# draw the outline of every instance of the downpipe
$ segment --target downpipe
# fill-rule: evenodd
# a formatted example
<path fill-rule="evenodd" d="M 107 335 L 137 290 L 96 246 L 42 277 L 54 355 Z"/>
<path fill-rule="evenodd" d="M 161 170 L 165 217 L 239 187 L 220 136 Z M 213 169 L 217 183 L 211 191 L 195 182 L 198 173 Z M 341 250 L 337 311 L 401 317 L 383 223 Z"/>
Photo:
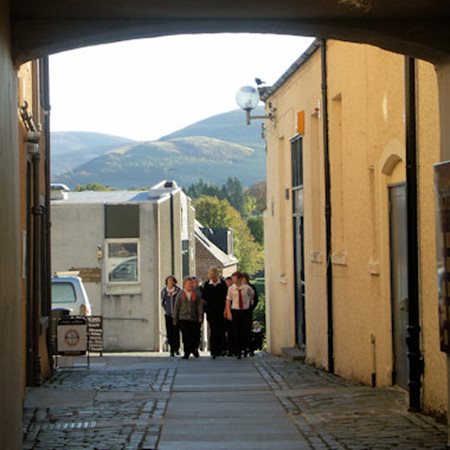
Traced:
<path fill-rule="evenodd" d="M 333 305 L 333 285 L 332 250 L 332 217 L 331 194 L 331 176 L 329 146 L 329 127 L 328 104 L 327 67 L 327 40 L 321 40 L 321 71 L 322 107 L 323 139 L 324 165 L 325 201 L 326 255 L 327 303 L 327 336 L 328 358 L 328 371 L 333 374 L 335 370 L 334 361 L 334 328 Z"/>
<path fill-rule="evenodd" d="M 417 159 L 416 101 L 416 62 L 414 58 L 406 56 L 405 61 L 405 107 L 406 129 L 406 170 L 407 194 L 408 274 L 408 324 L 406 341 L 408 350 L 409 372 L 409 412 L 417 412 L 421 411 L 421 378 L 424 371 L 424 363 L 420 348 L 420 336 L 419 293 L 419 253 L 418 228 Z"/>

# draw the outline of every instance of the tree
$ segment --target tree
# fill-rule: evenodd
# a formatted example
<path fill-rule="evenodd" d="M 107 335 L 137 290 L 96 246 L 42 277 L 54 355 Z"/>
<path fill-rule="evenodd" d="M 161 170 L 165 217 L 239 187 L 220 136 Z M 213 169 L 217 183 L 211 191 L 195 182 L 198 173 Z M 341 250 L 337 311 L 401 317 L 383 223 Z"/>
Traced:
<path fill-rule="evenodd" d="M 256 201 L 256 206 L 255 210 L 261 212 L 266 208 L 266 200 L 267 190 L 266 181 L 263 181 L 256 183 L 251 186 L 246 190 L 246 194 L 254 197 Z"/>
<path fill-rule="evenodd" d="M 101 184 L 102 183 L 88 183 L 86 184 L 78 184 L 75 189 L 75 191 L 79 192 L 84 191 L 110 191 L 115 190 L 109 186 Z"/>
<path fill-rule="evenodd" d="M 260 214 L 259 216 L 253 216 L 248 219 L 247 223 L 250 231 L 254 238 L 256 242 L 263 246 L 264 242 L 264 227 L 263 218 Z"/>
<path fill-rule="evenodd" d="M 234 178 L 229 177 L 226 182 L 223 186 L 224 194 L 225 192 L 226 198 L 233 207 L 243 215 L 244 215 L 245 201 L 244 189 L 241 183 L 238 178 L 234 177 Z"/>
<path fill-rule="evenodd" d="M 263 267 L 263 247 L 255 241 L 245 221 L 236 209 L 232 207 L 228 201 L 216 197 L 202 196 L 194 201 L 194 206 L 196 210 L 196 217 L 204 226 L 213 227 L 223 227 L 232 228 L 234 235 L 234 243 L 235 255 L 239 260 L 239 269 L 250 273 L 254 273 Z"/>
<path fill-rule="evenodd" d="M 202 178 L 199 181 L 190 185 L 187 189 L 186 193 L 193 199 L 198 198 L 203 195 L 211 196 L 215 196 L 219 198 L 224 198 L 222 190 L 219 186 L 205 182 Z"/>

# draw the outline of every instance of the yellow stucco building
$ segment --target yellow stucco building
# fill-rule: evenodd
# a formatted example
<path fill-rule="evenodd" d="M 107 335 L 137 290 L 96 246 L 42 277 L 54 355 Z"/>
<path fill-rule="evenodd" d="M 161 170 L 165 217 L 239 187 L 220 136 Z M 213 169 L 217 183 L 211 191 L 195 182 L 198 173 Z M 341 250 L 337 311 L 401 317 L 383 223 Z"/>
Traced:
<path fill-rule="evenodd" d="M 405 57 L 370 46 L 333 41 L 322 44 L 317 40 L 263 96 L 267 108 L 275 112 L 275 119 L 266 121 L 267 157 L 267 209 L 265 213 L 266 287 L 269 350 L 281 354 L 284 348 L 297 347 L 304 351 L 307 362 L 322 368 L 333 369 L 338 375 L 381 386 L 394 384 L 407 389 L 409 373 L 406 341 L 409 308 L 407 287 L 408 245 L 406 233 L 406 168 Z M 447 376 L 446 355 L 440 352 L 436 275 L 435 210 L 433 180 L 433 164 L 439 161 L 440 153 L 437 78 L 432 65 L 416 60 L 415 69 L 418 205 L 420 349 L 424 360 L 421 397 L 424 409 L 445 413 L 447 401 Z"/>
<path fill-rule="evenodd" d="M 21 354 L 14 354 L 15 359 L 20 357 L 21 373 L 17 378 L 23 395 L 26 386 L 40 385 L 52 372 L 52 363 L 49 351 L 49 336 L 51 300 L 50 273 L 50 258 L 49 175 L 49 137 L 48 70 L 46 60 L 34 60 L 21 65 L 17 75 L 18 94 L 19 152 L 18 156 L 20 175 L 20 188 L 18 194 L 20 198 L 20 222 L 19 226 L 20 242 L 20 260 L 16 262 L 20 268 L 21 323 L 17 325 L 22 329 Z"/>

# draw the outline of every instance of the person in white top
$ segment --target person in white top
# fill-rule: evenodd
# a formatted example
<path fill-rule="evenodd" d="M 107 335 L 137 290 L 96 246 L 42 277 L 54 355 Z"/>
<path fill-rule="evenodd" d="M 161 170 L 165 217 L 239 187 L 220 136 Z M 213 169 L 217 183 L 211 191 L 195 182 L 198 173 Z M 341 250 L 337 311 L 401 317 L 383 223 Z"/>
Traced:
<path fill-rule="evenodd" d="M 253 303 L 254 295 L 253 289 L 248 285 L 243 283 L 242 274 L 238 271 L 232 274 L 233 285 L 228 290 L 226 302 L 226 314 L 228 319 L 232 320 L 232 324 L 234 348 L 237 358 L 241 359 L 242 353 L 247 356 L 250 340 L 252 313 L 251 307 Z"/>

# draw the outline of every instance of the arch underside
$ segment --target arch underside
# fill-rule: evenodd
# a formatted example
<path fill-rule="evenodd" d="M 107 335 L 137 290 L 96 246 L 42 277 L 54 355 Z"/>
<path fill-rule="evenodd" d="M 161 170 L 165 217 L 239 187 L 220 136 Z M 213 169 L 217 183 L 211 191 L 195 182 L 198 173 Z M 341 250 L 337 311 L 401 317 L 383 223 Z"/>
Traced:
<path fill-rule="evenodd" d="M 434 63 L 445 62 L 450 58 L 450 2 L 439 0 L 416 1 L 404 0 L 284 0 L 273 1 L 255 0 L 191 0 L 187 1 L 173 0 L 58 0 L 11 0 L 12 36 L 13 55 L 17 63 L 49 54 L 85 46 L 132 39 L 182 34 L 238 32 L 267 33 L 311 36 L 372 44 L 391 51 L 408 54 Z"/>

